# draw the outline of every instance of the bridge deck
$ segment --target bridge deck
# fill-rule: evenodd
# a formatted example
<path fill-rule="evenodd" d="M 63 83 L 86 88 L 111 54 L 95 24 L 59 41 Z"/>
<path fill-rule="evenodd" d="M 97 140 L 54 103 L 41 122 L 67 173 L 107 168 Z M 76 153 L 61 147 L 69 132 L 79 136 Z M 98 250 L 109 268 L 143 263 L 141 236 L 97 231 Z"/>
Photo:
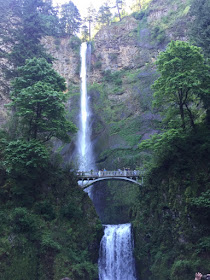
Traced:
<path fill-rule="evenodd" d="M 83 181 L 84 180 L 93 180 L 101 178 L 110 177 L 121 177 L 132 178 L 137 180 L 140 177 L 142 177 L 142 174 L 140 174 L 140 171 L 136 171 L 136 170 L 133 171 L 121 170 L 117 171 L 97 171 L 77 172 L 78 179 Z"/>

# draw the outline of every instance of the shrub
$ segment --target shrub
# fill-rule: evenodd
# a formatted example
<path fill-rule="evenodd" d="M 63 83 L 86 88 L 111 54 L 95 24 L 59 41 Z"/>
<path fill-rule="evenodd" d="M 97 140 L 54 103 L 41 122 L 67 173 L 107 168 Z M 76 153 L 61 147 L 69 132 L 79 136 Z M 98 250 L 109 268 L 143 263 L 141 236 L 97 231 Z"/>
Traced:
<path fill-rule="evenodd" d="M 146 15 L 145 11 L 139 11 L 141 12 L 136 12 L 132 13 L 132 16 L 137 20 L 142 20 L 145 16 Z"/>
<path fill-rule="evenodd" d="M 81 40 L 76 36 L 71 36 L 70 41 L 69 39 L 69 44 L 70 48 L 76 51 L 79 51 L 81 43 Z"/>
<path fill-rule="evenodd" d="M 39 229 L 38 228 L 37 216 L 36 216 L 28 211 L 26 208 L 18 207 L 20 208 L 15 208 L 13 213 L 12 216 L 12 224 L 14 233 L 17 233 L 30 234 L 30 237 L 34 236 L 35 232 Z"/>
<path fill-rule="evenodd" d="M 166 38 L 166 36 L 165 32 L 161 27 L 157 26 L 153 28 L 151 32 L 151 36 L 153 40 L 156 40 L 158 44 L 160 44 L 164 42 Z"/>
<path fill-rule="evenodd" d="M 173 265 L 171 271 L 171 280 L 179 280 L 183 278 L 183 275 L 185 279 L 189 279 L 192 278 L 192 271 L 194 271 L 193 268 L 191 261 L 185 260 L 177 260 Z"/>
<path fill-rule="evenodd" d="M 101 61 L 97 61 L 94 65 L 94 68 L 97 69 L 101 69 L 102 63 Z"/>

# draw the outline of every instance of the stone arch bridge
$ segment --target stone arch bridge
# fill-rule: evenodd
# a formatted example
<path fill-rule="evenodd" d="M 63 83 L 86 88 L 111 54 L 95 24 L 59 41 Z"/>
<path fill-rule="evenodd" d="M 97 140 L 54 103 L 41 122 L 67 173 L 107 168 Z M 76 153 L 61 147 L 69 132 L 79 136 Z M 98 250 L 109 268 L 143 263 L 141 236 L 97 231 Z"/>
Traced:
<path fill-rule="evenodd" d="M 89 171 L 85 172 L 79 171 L 77 173 L 78 181 L 82 182 L 81 183 L 80 185 L 83 189 L 87 188 L 97 182 L 107 180 L 121 180 L 136 184 L 141 186 L 143 183 L 143 175 L 140 171 L 132 170 L 134 171 L 128 170 L 130 171 L 124 170 L 120 170 L 116 171 Z"/>

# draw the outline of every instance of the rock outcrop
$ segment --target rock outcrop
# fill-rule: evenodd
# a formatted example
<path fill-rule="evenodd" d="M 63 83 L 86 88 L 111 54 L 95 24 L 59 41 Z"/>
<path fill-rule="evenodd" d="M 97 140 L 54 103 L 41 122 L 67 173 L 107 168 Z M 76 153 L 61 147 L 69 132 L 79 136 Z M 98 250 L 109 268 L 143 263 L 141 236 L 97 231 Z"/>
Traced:
<path fill-rule="evenodd" d="M 70 39 L 69 37 L 61 38 L 54 38 L 49 36 L 42 39 L 42 43 L 46 49 L 48 53 L 52 55 L 55 60 L 54 59 L 53 65 L 54 69 L 63 77 L 65 78 L 67 85 L 68 85 L 73 82 L 74 83 L 78 83 L 79 81 L 79 73 L 80 59 L 79 54 L 77 50 L 73 50 L 70 45 Z"/>

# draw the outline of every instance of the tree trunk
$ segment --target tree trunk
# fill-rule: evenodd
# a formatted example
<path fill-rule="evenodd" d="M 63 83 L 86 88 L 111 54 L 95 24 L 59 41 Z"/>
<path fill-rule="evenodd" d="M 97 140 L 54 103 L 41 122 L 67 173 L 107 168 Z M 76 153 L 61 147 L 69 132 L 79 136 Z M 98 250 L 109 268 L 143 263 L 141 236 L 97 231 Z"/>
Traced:
<path fill-rule="evenodd" d="M 121 17 L 119 5 L 120 4 L 116 3 L 118 12 L 118 15 L 121 22 Z"/>
<path fill-rule="evenodd" d="M 139 9 L 141 10 L 142 9 L 141 0 L 139 0 Z"/>
<path fill-rule="evenodd" d="M 192 113 L 187 104 L 185 104 L 186 108 L 188 112 L 188 114 L 190 118 L 190 122 L 193 129 L 195 129 L 195 126 L 193 117 Z"/>
<path fill-rule="evenodd" d="M 182 122 L 181 128 L 182 127 L 184 130 L 186 126 L 185 123 L 184 109 L 183 96 L 182 90 L 179 92 L 178 92 L 179 108 Z"/>

